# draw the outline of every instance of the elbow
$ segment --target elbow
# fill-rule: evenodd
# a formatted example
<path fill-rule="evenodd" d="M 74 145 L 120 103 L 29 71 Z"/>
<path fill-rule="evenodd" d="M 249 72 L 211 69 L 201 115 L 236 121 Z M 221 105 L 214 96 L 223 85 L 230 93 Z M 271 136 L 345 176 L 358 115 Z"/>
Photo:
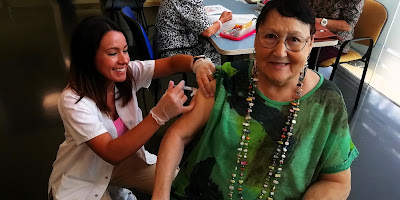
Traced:
<path fill-rule="evenodd" d="M 349 197 L 351 190 L 351 181 L 348 182 L 343 184 L 344 196 L 343 198 L 346 199 Z"/>
<path fill-rule="evenodd" d="M 342 25 L 342 29 L 345 31 L 350 31 L 355 28 L 351 26 L 350 27 L 349 23 L 345 22 L 347 23 L 343 23 Z"/>
<path fill-rule="evenodd" d="M 345 198 L 346 200 L 349 196 L 351 191 L 351 184 L 349 184 L 349 186 L 347 188 L 347 196 L 346 194 Z"/>
<path fill-rule="evenodd" d="M 122 158 L 115 157 L 111 157 L 109 158 L 103 158 L 103 160 L 110 164 L 115 166 L 122 162 L 124 159 Z"/>
<path fill-rule="evenodd" d="M 114 161 L 108 160 L 110 161 L 105 161 L 108 163 L 114 166 L 118 165 L 120 162 L 116 161 Z"/>
<path fill-rule="evenodd" d="M 116 165 L 117 165 L 123 161 L 131 155 L 132 154 L 127 154 L 127 153 L 122 151 L 109 149 L 107 152 L 107 153 L 102 154 L 101 158 L 108 163 L 115 166 Z"/>
<path fill-rule="evenodd" d="M 341 194 L 340 192 L 337 192 L 337 198 L 343 200 L 349 199 L 348 198 L 350 194 L 351 189 L 351 185 L 350 184 L 346 185 L 348 184 L 344 185 L 342 185 L 341 190 L 342 190 Z"/>

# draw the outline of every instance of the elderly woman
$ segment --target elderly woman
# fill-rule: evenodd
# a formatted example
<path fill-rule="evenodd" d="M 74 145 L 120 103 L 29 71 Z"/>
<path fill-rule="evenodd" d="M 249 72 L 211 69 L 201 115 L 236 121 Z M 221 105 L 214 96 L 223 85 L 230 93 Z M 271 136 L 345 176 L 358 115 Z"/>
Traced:
<path fill-rule="evenodd" d="M 312 47 L 315 29 L 315 19 L 309 7 L 302 0 L 272 0 L 265 5 L 257 21 L 257 33 L 255 41 L 256 59 L 226 63 L 219 68 L 217 74 L 215 99 L 206 99 L 200 93 L 196 97 L 195 109 L 185 114 L 169 129 L 162 142 L 159 153 L 153 199 L 170 199 L 170 193 L 173 199 L 334 199 L 345 199 L 349 196 L 351 180 L 350 165 L 357 156 L 358 152 L 351 140 L 345 107 L 341 93 L 334 84 L 315 72 L 307 69 L 307 59 Z M 196 143 L 187 160 L 182 165 L 178 175 L 174 181 L 174 172 L 180 161 L 184 146 L 194 139 Z M 195 133 L 206 125 L 202 134 L 195 137 Z M 170 186 L 173 180 L 172 191 Z"/>
<path fill-rule="evenodd" d="M 154 45 L 157 57 L 162 58 L 168 57 L 179 54 L 186 54 L 195 56 L 200 55 L 204 55 L 211 59 L 214 64 L 221 64 L 221 57 L 213 46 L 207 39 L 217 32 L 221 27 L 222 24 L 232 19 L 232 13 L 224 11 L 218 20 L 214 22 L 210 21 L 204 8 L 203 0 L 162 0 L 157 15 L 155 26 L 156 28 L 154 36 Z"/>

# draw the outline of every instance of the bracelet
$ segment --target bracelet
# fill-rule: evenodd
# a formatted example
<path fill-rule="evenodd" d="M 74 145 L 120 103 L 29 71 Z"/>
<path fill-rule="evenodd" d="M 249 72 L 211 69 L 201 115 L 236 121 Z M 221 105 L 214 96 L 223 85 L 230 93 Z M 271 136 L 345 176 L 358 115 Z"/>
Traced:
<path fill-rule="evenodd" d="M 207 57 L 204 55 L 199 55 L 197 56 L 193 56 L 193 62 L 190 67 L 191 67 L 192 71 L 195 72 L 194 65 L 196 61 L 201 59 L 205 59 Z"/>
<path fill-rule="evenodd" d="M 193 56 L 193 65 L 197 60 L 201 59 L 205 59 L 207 57 L 204 55 L 200 55 L 196 56 Z"/>
<path fill-rule="evenodd" d="M 220 24 L 220 29 L 222 27 L 222 23 L 221 20 L 216 21 Z"/>

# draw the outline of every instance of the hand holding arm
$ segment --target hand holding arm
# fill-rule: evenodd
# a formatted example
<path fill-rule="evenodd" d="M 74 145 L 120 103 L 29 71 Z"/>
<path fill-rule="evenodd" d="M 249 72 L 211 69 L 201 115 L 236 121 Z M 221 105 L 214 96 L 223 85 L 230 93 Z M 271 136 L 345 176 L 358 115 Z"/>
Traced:
<path fill-rule="evenodd" d="M 308 188 L 305 194 L 301 200 L 344 200 L 348 198 L 350 192 L 351 186 L 351 173 L 349 168 L 347 170 L 340 172 L 332 174 L 322 174 L 319 180 Z"/>
<path fill-rule="evenodd" d="M 214 65 L 209 58 L 204 58 L 206 59 L 200 58 L 202 59 L 199 59 L 193 64 L 192 69 L 195 74 L 196 74 L 196 79 L 200 90 L 206 98 L 213 97 L 215 92 L 215 91 L 211 85 L 210 81 L 214 79 L 213 74 L 215 71 L 215 67 Z"/>
<path fill-rule="evenodd" d="M 215 67 L 209 59 L 201 61 L 202 59 L 197 60 L 193 65 L 193 56 L 187 55 L 175 55 L 167 58 L 157 59 L 155 62 L 155 66 L 153 78 L 163 77 L 174 73 L 181 72 L 185 72 L 190 71 L 191 68 L 194 73 L 196 73 L 196 77 L 200 90 L 207 98 L 214 95 L 214 91 L 211 87 L 209 81 L 210 80 L 205 77 L 209 77 L 211 81 L 213 79 L 209 75 L 215 72 Z"/>

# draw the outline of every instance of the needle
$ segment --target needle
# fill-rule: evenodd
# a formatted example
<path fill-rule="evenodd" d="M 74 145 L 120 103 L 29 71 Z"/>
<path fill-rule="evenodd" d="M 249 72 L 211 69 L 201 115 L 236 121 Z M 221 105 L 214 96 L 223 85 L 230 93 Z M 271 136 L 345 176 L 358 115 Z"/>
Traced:
<path fill-rule="evenodd" d="M 194 87 L 185 86 L 184 85 L 183 90 L 192 91 L 192 94 L 191 92 L 190 96 L 194 96 L 196 94 L 197 90 L 198 89 L 192 88 Z M 177 85 L 174 85 L 175 88 Z"/>
<path fill-rule="evenodd" d="M 183 86 L 183 90 L 193 91 L 195 89 L 193 87 L 185 86 Z M 177 85 L 174 85 L 175 88 Z"/>

